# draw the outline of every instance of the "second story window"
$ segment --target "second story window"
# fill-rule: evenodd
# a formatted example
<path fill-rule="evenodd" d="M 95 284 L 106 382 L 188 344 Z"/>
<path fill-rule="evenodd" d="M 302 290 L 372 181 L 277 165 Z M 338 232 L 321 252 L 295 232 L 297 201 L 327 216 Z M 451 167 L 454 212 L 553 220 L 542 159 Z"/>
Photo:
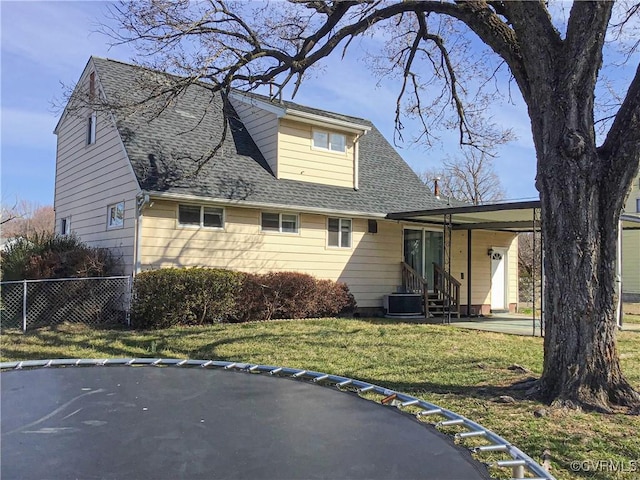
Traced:
<path fill-rule="evenodd" d="M 346 153 L 346 136 L 343 134 L 332 133 L 320 130 L 313 130 L 313 147 L 316 148 L 329 150 L 335 152 L 342 153 Z"/>
<path fill-rule="evenodd" d="M 639 213 L 640 213 L 640 198 L 636 199 L 636 212 Z"/>
<path fill-rule="evenodd" d="M 87 120 L 87 145 L 95 144 L 96 139 L 96 132 L 97 116 L 95 111 L 90 114 Z"/>
<path fill-rule="evenodd" d="M 70 233 L 70 217 L 66 217 L 61 219 L 60 228 L 60 234 L 63 235 L 69 235 Z"/>

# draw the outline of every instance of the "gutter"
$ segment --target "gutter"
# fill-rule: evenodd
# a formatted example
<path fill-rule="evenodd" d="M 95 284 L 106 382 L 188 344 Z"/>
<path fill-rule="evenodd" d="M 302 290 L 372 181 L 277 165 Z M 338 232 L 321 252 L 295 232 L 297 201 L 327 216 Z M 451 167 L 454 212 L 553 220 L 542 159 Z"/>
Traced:
<path fill-rule="evenodd" d="M 314 207 L 289 205 L 273 203 L 255 202 L 251 202 L 243 200 L 238 200 L 207 198 L 195 195 L 158 192 L 142 191 L 143 195 L 147 198 L 147 203 L 150 199 L 183 201 L 243 207 L 261 209 L 274 209 L 302 213 L 310 213 L 367 218 L 373 218 L 386 219 L 388 214 L 382 213 L 365 212 L 342 210 L 338 210 Z"/>

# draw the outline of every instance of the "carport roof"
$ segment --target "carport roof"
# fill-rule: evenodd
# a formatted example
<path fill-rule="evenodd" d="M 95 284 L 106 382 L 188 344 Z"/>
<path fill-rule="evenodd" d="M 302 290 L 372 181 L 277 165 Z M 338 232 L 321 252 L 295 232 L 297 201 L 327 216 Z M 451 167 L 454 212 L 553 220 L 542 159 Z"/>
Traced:
<path fill-rule="evenodd" d="M 535 211 L 540 209 L 542 203 L 538 200 L 530 201 L 476 205 L 470 205 L 394 213 L 387 215 L 389 219 L 436 225 L 442 225 L 446 215 L 451 215 L 451 220 L 454 230 L 473 230 L 477 229 L 507 231 L 516 233 L 529 232 L 540 229 L 539 214 Z M 623 229 L 640 229 L 640 217 L 624 214 L 621 218 Z"/>

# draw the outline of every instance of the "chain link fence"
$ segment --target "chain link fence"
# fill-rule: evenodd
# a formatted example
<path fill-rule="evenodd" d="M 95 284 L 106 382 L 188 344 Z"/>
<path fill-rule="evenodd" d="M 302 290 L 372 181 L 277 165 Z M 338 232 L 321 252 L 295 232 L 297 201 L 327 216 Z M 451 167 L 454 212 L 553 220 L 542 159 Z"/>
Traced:
<path fill-rule="evenodd" d="M 127 276 L 111 277 L 33 280 L 0 282 L 0 329 L 18 328 L 25 331 L 46 326 L 56 325 L 64 322 L 85 324 L 91 326 L 98 326 L 120 324 L 128 324 L 131 293 L 131 278 Z"/>

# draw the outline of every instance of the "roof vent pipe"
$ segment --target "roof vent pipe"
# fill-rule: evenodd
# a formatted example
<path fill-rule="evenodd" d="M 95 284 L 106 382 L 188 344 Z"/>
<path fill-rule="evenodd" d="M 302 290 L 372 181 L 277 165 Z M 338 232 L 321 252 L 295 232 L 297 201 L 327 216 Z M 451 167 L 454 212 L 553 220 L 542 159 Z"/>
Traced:
<path fill-rule="evenodd" d="M 440 190 L 439 185 L 440 177 L 436 177 L 432 180 L 434 180 L 434 194 L 437 199 L 440 199 Z"/>

